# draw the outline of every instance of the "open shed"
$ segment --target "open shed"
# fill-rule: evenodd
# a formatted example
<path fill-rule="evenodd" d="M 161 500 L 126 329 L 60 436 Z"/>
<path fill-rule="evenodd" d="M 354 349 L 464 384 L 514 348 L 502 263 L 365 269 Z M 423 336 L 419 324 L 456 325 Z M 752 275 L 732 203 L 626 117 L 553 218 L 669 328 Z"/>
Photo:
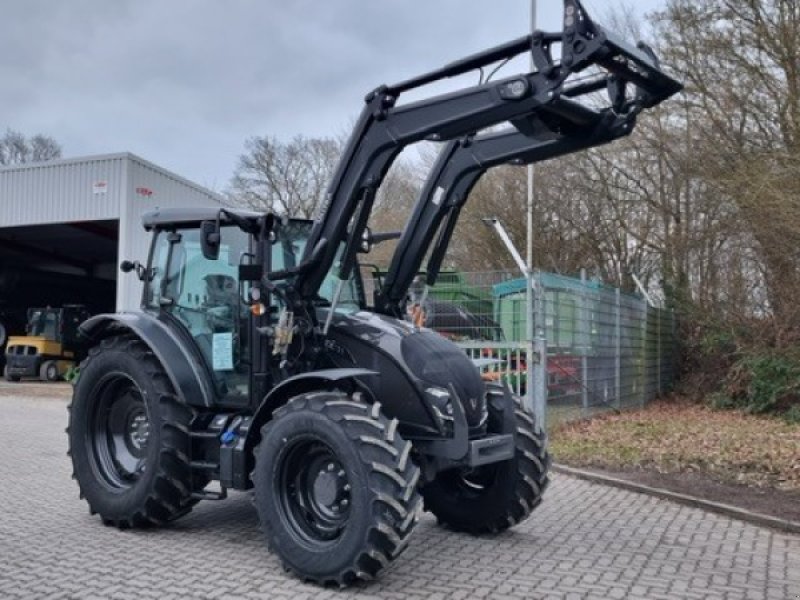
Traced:
<path fill-rule="evenodd" d="M 92 313 L 107 311 L 136 309 L 140 304 L 141 284 L 133 274 L 119 276 L 118 263 L 124 259 L 146 261 L 150 236 L 141 228 L 142 213 L 157 208 L 196 206 L 219 206 L 221 198 L 212 192 L 156 165 L 129 153 L 119 153 L 0 168 L 0 324 L 13 331 L 24 325 L 24 315 L 29 307 L 85 304 Z"/>

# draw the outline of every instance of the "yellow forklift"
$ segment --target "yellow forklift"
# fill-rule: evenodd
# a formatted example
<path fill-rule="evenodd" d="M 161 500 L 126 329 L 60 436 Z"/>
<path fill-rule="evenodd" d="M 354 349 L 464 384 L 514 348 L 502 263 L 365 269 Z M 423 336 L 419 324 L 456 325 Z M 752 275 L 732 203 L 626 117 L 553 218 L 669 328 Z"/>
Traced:
<path fill-rule="evenodd" d="M 29 308 L 26 330 L 28 335 L 9 337 L 6 349 L 4 375 L 7 381 L 17 382 L 24 378 L 38 378 L 44 381 L 59 381 L 75 366 L 76 351 L 79 344 L 77 327 L 91 315 L 84 305 L 66 305 L 60 308 Z"/>

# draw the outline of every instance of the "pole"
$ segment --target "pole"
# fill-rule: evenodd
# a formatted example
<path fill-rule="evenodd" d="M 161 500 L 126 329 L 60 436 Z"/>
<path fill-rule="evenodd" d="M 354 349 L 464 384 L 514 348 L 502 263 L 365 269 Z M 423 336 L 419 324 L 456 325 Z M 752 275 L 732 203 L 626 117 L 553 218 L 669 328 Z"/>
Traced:
<path fill-rule="evenodd" d="M 530 163 L 527 168 L 527 251 L 526 255 L 527 273 L 527 316 L 526 320 L 528 345 L 527 376 L 527 401 L 540 425 L 544 430 L 546 419 L 547 379 L 547 346 L 544 325 L 544 306 L 545 296 L 540 276 L 536 282 L 534 278 L 533 255 L 534 178 L 534 167 Z M 530 19 L 531 34 L 537 30 L 537 0 L 531 0 Z M 532 71 L 536 68 L 531 54 L 530 67 Z M 534 314 L 536 319 L 536 327 L 534 330 Z M 538 358 L 534 368 L 534 356 Z"/>
<path fill-rule="evenodd" d="M 526 258 L 529 271 L 533 269 L 533 221 L 534 199 L 534 168 L 533 164 L 529 164 L 527 168 L 527 253 Z M 531 0 L 530 28 L 532 33 L 536 31 L 537 15 L 537 0 Z M 530 68 L 532 72 L 535 67 L 532 54 L 531 53 L 530 62 Z"/>
<path fill-rule="evenodd" d="M 483 222 L 488 226 L 493 228 L 498 235 L 520 270 L 523 276 L 527 276 L 529 270 L 516 248 L 502 223 L 496 218 L 482 218 Z"/>

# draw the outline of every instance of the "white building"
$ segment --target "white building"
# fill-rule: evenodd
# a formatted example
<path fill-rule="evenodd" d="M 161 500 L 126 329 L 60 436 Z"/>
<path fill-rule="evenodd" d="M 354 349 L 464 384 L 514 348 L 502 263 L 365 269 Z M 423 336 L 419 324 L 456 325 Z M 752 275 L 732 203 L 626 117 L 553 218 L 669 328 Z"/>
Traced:
<path fill-rule="evenodd" d="M 212 192 L 130 153 L 119 153 L 0 168 L 0 310 L 49 305 L 86 304 L 94 311 L 136 309 L 140 304 L 141 284 L 134 274 L 121 274 L 118 269 L 119 262 L 124 259 L 146 261 L 150 237 L 141 226 L 141 214 L 156 208 L 220 205 L 221 198 Z"/>

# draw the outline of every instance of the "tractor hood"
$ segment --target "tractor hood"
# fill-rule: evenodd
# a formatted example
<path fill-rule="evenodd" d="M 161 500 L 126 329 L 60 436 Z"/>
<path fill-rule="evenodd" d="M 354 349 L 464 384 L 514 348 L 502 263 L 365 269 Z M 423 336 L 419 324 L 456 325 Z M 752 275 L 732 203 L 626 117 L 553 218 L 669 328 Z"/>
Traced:
<path fill-rule="evenodd" d="M 333 319 L 327 347 L 329 354 L 337 357 L 336 363 L 342 367 L 348 362 L 373 369 L 380 373 L 381 387 L 386 394 L 394 395 L 410 383 L 417 395 L 429 403 L 444 399 L 446 391 L 451 397 L 454 392 L 461 404 L 470 427 L 480 426 L 485 417 L 485 387 L 478 370 L 462 349 L 432 330 L 415 327 L 404 321 L 365 311 L 348 315 L 339 314 Z M 409 403 L 408 391 L 400 402 Z M 400 377 L 408 382 L 405 386 L 400 383 Z M 442 412 L 446 414 L 446 405 Z"/>

